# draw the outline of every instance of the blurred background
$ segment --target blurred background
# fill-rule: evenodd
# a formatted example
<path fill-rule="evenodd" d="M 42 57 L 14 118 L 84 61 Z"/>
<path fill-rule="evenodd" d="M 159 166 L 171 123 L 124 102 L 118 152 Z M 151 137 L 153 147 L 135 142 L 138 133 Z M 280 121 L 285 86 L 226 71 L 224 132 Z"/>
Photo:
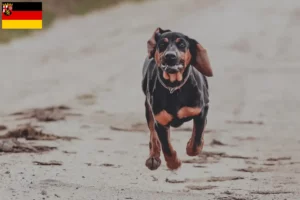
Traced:
<path fill-rule="evenodd" d="M 43 130 L 60 135 L 69 135 L 79 137 L 81 141 L 69 142 L 52 142 L 58 147 L 57 151 L 41 155 L 1 154 L 0 161 L 7 164 L 0 171 L 10 171 L 21 172 L 26 175 L 19 176 L 16 172 L 2 179 L 0 192 L 14 199 L 31 199 L 40 195 L 40 190 L 46 190 L 50 199 L 55 199 L 55 194 L 63 198 L 84 199 L 98 198 L 115 199 L 121 198 L 144 199 L 158 198 L 163 199 L 195 199 L 199 197 L 199 192 L 207 199 L 262 199 L 298 199 L 300 175 L 299 167 L 300 155 L 299 117 L 300 95 L 299 89 L 300 61 L 299 49 L 300 43 L 300 0 L 254 0 L 250 1 L 232 0 L 140 0 L 133 1 L 111 0 L 62 0 L 43 1 L 43 19 L 44 27 L 42 31 L 0 31 L 0 92 L 0 122 L 10 129 L 22 123 L 6 116 L 10 113 L 30 108 L 40 108 L 48 106 L 64 104 L 69 106 L 82 116 L 68 118 L 63 121 L 44 123 L 30 119 L 22 122 L 41 125 Z M 210 89 L 210 106 L 204 152 L 224 152 L 228 156 L 211 163 L 209 159 L 204 162 L 188 161 L 183 165 L 185 181 L 176 184 L 164 181 L 168 174 L 165 164 L 155 172 L 151 172 L 143 165 L 149 154 L 147 145 L 149 137 L 144 118 L 144 97 L 141 89 L 142 65 L 147 52 L 146 43 L 157 27 L 181 32 L 198 41 L 207 49 L 214 73 L 214 77 L 208 78 Z M 192 131 L 182 130 L 172 132 L 173 143 L 181 159 L 190 159 L 185 154 L 185 146 Z M 48 160 L 57 159 L 64 162 L 63 168 L 47 168 L 31 166 L 34 159 Z M 240 178 L 227 181 L 209 181 L 211 177 L 221 177 L 226 176 Z M 102 162 L 112 163 L 119 168 L 100 168 Z M 77 151 L 74 155 L 63 155 L 62 150 Z M 33 182 L 33 190 L 23 188 L 27 182 Z M 18 192 L 13 192 L 3 183 L 9 183 L 12 188 L 19 188 Z M 187 123 L 184 130 L 189 130 L 191 123 Z M 81 193 L 72 194 L 80 187 Z M 99 141 L 94 138 L 109 138 Z M 18 181 L 24 177 L 25 183 Z M 209 189 L 205 186 L 216 186 Z M 88 167 L 85 163 L 92 163 Z"/>

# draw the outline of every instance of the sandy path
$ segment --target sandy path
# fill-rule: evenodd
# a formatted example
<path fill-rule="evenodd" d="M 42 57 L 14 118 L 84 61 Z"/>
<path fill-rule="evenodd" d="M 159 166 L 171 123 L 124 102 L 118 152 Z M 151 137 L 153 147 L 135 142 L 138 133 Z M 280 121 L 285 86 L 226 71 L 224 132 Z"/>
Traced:
<path fill-rule="evenodd" d="M 18 111 L 25 108 L 46 106 L 58 104 L 66 104 L 74 108 L 74 112 L 83 113 L 82 117 L 69 117 L 64 122 L 40 123 L 46 131 L 62 135 L 70 135 L 80 137 L 79 141 L 38 142 L 56 146 L 59 150 L 40 155 L 34 154 L 12 154 L 0 155 L 0 188 L 1 200 L 66 199 L 76 200 L 121 199 L 234 199 L 298 199 L 299 195 L 300 173 L 299 167 L 300 155 L 299 117 L 300 97 L 299 87 L 300 61 L 298 48 L 300 44 L 300 2 L 296 0 L 283 1 L 277 0 L 244 1 L 224 0 L 190 0 L 172 0 L 171 4 L 166 0 L 136 5 L 126 4 L 101 13 L 93 13 L 84 17 L 58 21 L 50 30 L 25 39 L 15 41 L 9 45 L 0 47 L 1 58 L 0 79 L 0 124 L 4 124 L 12 128 L 22 122 L 6 117 L 7 113 Z M 121 124 L 125 126 L 144 121 L 143 97 L 140 84 L 142 63 L 146 52 L 146 40 L 157 26 L 183 32 L 201 42 L 208 50 L 215 74 L 209 81 L 211 92 L 211 104 L 207 128 L 214 132 L 205 135 L 205 151 L 225 152 L 229 155 L 238 155 L 259 158 L 251 160 L 227 158 L 222 158 L 216 163 L 205 163 L 200 165 L 206 168 L 197 168 L 192 164 L 183 164 L 182 174 L 191 180 L 185 183 L 171 184 L 164 181 L 170 174 L 165 165 L 153 172 L 147 170 L 144 163 L 148 155 L 148 137 L 147 133 L 111 131 L 108 125 Z M 181 159 L 190 159 L 185 154 L 185 146 L 190 133 L 181 131 L 172 133 L 173 143 Z M 36 160 L 43 161 L 58 160 L 63 162 L 63 166 L 36 166 L 31 163 Z M 208 182 L 209 177 L 238 176 L 245 179 L 220 182 Z M 234 169 L 250 167 L 267 168 L 267 172 L 251 173 L 234 171 Z M 218 186 L 214 189 L 198 191 L 188 190 L 186 185 L 207 186 Z M 227 123 L 226 120 L 239 121 L 262 121 L 263 125 Z M 272 162 L 266 162 L 269 157 L 291 156 L 291 160 Z M 212 139 L 219 140 L 230 146 L 209 146 Z M 82 100 L 76 96 L 89 93 L 92 98 Z M 112 163 L 115 167 L 99 166 L 104 163 Z M 63 154 L 64 150 L 77 152 L 75 154 Z M 95 140 L 100 137 L 107 137 L 112 140 Z M 256 194 L 270 191 L 277 194 Z"/>

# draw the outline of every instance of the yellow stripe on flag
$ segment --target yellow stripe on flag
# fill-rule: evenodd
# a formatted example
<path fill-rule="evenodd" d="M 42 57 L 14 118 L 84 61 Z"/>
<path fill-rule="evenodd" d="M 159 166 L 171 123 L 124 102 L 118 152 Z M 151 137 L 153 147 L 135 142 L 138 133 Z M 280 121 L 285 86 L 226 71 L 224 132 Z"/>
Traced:
<path fill-rule="evenodd" d="M 42 29 L 42 20 L 2 20 L 2 29 Z"/>

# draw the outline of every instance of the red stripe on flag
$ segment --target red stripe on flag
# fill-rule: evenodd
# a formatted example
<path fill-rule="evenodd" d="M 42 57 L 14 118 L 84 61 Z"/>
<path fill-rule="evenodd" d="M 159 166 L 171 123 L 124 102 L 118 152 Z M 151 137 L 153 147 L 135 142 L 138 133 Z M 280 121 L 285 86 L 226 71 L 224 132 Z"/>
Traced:
<path fill-rule="evenodd" d="M 2 15 L 2 20 L 42 20 L 42 11 L 12 11 L 12 13 L 10 16 L 6 16 L 3 12 Z"/>

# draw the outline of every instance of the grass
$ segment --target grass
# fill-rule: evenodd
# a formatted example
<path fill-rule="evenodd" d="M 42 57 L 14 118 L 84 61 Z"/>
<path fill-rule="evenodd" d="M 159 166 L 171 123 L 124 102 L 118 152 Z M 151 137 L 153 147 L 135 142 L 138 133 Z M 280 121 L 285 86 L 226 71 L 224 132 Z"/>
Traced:
<path fill-rule="evenodd" d="M 70 16 L 75 15 L 83 15 L 87 14 L 92 11 L 103 9 L 107 8 L 122 2 L 141 2 L 144 0 L 43 0 L 43 29 L 48 29 L 56 19 Z M 0 43 L 8 43 L 13 39 L 22 37 L 30 35 L 34 30 L 0 30 Z M 33 1 L 35 0 L 13 0 L 10 2 L 24 2 Z"/>

